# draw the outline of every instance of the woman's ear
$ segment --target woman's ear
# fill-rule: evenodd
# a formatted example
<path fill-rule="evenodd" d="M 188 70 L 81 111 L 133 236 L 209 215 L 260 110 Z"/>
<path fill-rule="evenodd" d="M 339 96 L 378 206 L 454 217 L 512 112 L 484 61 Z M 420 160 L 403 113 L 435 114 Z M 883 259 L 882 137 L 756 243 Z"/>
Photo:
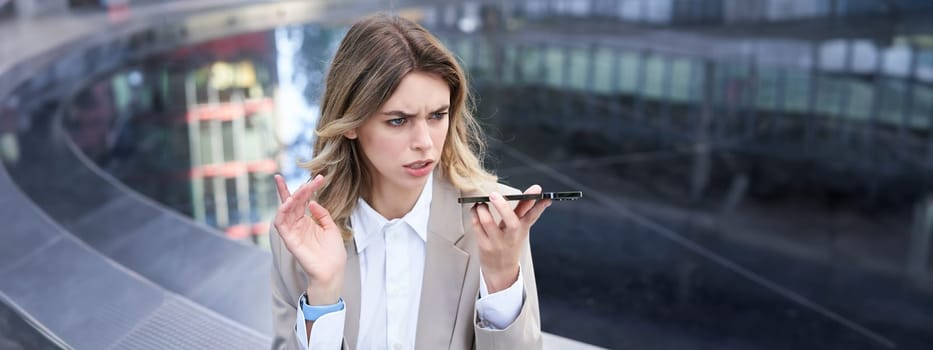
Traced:
<path fill-rule="evenodd" d="M 357 139 L 358 135 L 356 129 L 351 129 L 353 130 L 348 131 L 343 134 L 346 138 L 352 140 Z"/>

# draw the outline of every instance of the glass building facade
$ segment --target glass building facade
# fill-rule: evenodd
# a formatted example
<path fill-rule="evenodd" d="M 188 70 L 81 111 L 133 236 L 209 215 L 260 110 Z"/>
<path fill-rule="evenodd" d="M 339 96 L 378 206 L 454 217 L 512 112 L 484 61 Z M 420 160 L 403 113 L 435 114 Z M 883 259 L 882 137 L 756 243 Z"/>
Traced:
<path fill-rule="evenodd" d="M 927 349 L 933 342 L 933 78 L 933 2 L 921 0 L 519 0 L 501 1 L 378 3 L 374 8 L 415 19 L 438 36 L 467 69 L 479 117 L 491 140 L 487 165 L 505 183 L 521 189 L 539 183 L 546 191 L 583 190 L 580 201 L 554 203 L 530 233 L 544 331 L 601 347 L 631 349 Z M 345 18 L 262 27 L 163 49 L 96 77 L 64 102 L 63 128 L 84 157 L 127 187 L 235 240 L 265 249 L 269 224 L 278 203 L 271 176 L 281 172 L 293 189 L 311 176 L 298 164 L 310 158 L 326 68 L 351 19 Z M 11 160 L 19 151 L 9 137 L 0 139 L 0 155 Z M 11 118 L 0 118 L 0 132 L 18 128 Z M 8 99 L 0 108 L 19 110 L 26 102 Z"/>

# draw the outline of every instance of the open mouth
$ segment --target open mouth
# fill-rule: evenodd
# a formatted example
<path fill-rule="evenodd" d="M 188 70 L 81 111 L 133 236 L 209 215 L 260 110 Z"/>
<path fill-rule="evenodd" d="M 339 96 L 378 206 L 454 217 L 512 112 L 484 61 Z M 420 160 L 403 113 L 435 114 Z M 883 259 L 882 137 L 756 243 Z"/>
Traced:
<path fill-rule="evenodd" d="M 419 161 L 411 163 L 410 163 L 404 166 L 407 168 L 414 169 L 414 170 L 421 169 L 428 166 L 433 162 L 429 160 L 424 160 L 426 161 Z"/>

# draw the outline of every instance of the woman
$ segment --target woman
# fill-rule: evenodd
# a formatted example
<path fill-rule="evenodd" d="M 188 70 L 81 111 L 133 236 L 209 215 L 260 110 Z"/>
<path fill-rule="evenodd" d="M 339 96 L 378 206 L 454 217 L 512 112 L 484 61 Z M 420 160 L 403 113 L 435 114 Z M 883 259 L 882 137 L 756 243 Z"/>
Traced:
<path fill-rule="evenodd" d="M 274 258 L 273 290 L 276 348 L 349 349 L 467 349 L 474 348 L 525 349 L 541 347 L 540 322 L 535 280 L 528 240 L 529 229 L 551 201 L 522 201 L 513 207 L 499 195 L 519 192 L 500 184 L 480 164 L 484 149 L 480 130 L 470 111 L 467 82 L 453 55 L 433 36 L 417 24 L 403 18 L 379 15 L 355 22 L 339 46 L 327 76 L 313 160 L 304 165 L 315 177 L 291 194 L 279 175 L 275 179 L 281 202 L 269 237 Z M 490 204 L 460 206 L 458 196 L 489 194 Z M 541 187 L 534 185 L 525 193 L 539 193 Z"/>

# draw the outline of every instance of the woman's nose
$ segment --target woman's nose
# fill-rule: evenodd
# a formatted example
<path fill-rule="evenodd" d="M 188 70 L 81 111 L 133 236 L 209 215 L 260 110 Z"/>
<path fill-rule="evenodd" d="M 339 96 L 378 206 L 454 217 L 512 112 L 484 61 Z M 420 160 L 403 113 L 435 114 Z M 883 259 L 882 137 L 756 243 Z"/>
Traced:
<path fill-rule="evenodd" d="M 433 146 L 430 131 L 430 127 L 425 119 L 418 118 L 412 130 L 412 143 L 411 145 L 413 149 L 429 149 Z"/>

